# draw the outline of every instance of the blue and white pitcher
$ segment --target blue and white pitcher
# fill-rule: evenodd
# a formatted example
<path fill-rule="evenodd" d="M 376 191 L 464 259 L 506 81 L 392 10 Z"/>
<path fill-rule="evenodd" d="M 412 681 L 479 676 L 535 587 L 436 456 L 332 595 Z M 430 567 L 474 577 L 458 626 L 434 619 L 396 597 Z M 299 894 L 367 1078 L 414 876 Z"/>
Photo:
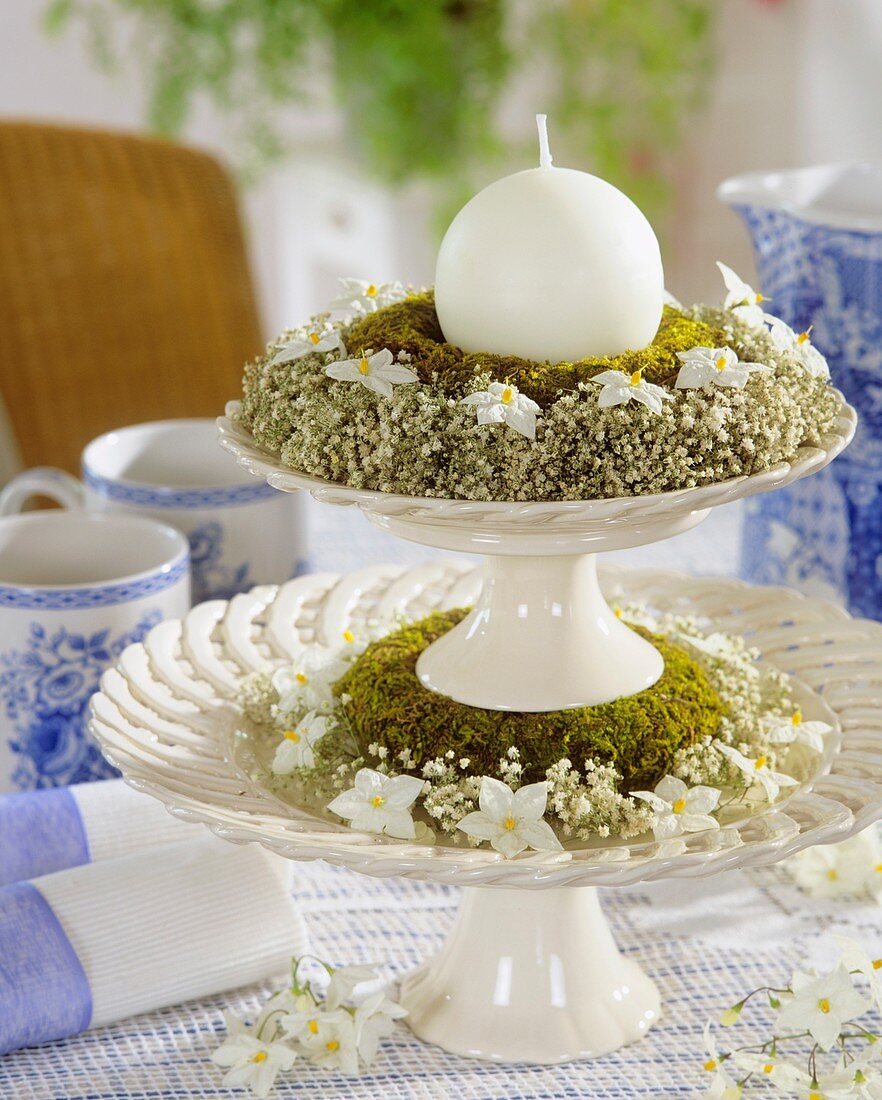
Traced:
<path fill-rule="evenodd" d="M 827 469 L 788 488 L 750 500 L 745 520 L 742 571 L 750 580 L 793 586 L 809 594 L 837 597 L 858 614 L 882 620 L 882 170 L 863 165 L 834 165 L 781 172 L 744 175 L 728 180 L 719 189 L 718 196 L 740 214 L 752 234 L 763 295 L 770 299 L 769 310 L 800 332 L 812 326 L 812 340 L 829 360 L 833 382 L 857 409 L 861 421 L 852 446 Z"/>

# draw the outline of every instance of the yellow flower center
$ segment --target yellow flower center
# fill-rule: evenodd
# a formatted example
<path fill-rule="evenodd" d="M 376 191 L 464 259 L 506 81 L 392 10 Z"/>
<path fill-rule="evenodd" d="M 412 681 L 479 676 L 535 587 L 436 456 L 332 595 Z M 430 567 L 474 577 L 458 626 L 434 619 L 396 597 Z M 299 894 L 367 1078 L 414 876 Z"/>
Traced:
<path fill-rule="evenodd" d="M 509 816 L 504 819 L 503 824 L 504 828 L 509 831 L 513 830 L 516 825 L 516 821 L 513 817 Z"/>
<path fill-rule="evenodd" d="M 812 1092 L 808 1094 L 808 1100 L 823 1100 L 823 1095 L 817 1092 Z"/>
<path fill-rule="evenodd" d="M 880 863 L 875 866 L 874 870 L 877 872 L 882 872 L 882 863 Z"/>
<path fill-rule="evenodd" d="M 308 678 L 304 673 L 299 672 L 295 674 L 295 679 L 301 686 L 305 686 L 308 682 Z"/>
<path fill-rule="evenodd" d="M 377 295 L 378 290 L 377 285 L 371 284 L 367 286 L 365 292 L 366 296 L 373 298 Z"/>
<path fill-rule="evenodd" d="M 641 383 L 642 377 L 642 369 L 638 369 L 630 375 L 630 385 L 635 386 Z"/>
<path fill-rule="evenodd" d="M 307 1027 L 311 1034 L 316 1035 L 319 1030 L 319 1026 L 317 1020 L 313 1019 L 308 1022 Z"/>
<path fill-rule="evenodd" d="M 511 387 L 506 387 L 503 392 L 500 399 L 502 403 L 507 405 L 511 403 L 513 399 L 513 391 Z"/>
<path fill-rule="evenodd" d="M 704 1063 L 703 1067 L 707 1072 L 711 1072 L 715 1071 L 718 1065 L 717 1060 L 711 1059 Z"/>
<path fill-rule="evenodd" d="M 774 1064 L 770 1063 L 766 1063 L 763 1067 L 763 1072 L 766 1074 L 771 1074 L 774 1069 Z"/>
<path fill-rule="evenodd" d="M 831 868 L 831 869 L 827 871 L 827 876 L 828 880 L 833 881 L 837 881 L 839 878 L 839 873 L 835 868 Z"/>
<path fill-rule="evenodd" d="M 812 327 L 811 325 L 808 329 L 800 333 L 797 337 L 797 344 L 801 345 L 805 343 L 810 341 L 810 335 Z"/>
<path fill-rule="evenodd" d="M 386 800 L 383 796 L 379 795 L 375 795 L 371 800 L 371 805 L 376 808 L 380 808 L 384 805 Z"/>
<path fill-rule="evenodd" d="M 335 1040 L 331 1040 L 326 1043 L 326 1049 L 330 1052 L 334 1052 L 338 1050 L 340 1045 L 339 1041 Z"/>
<path fill-rule="evenodd" d="M 818 1001 L 818 1007 L 820 1011 L 824 1014 L 828 1014 L 830 1011 L 830 1003 L 827 998 L 823 998 Z"/>
<path fill-rule="evenodd" d="M 728 363 L 728 359 L 724 356 L 719 356 L 715 361 L 715 366 L 718 371 L 722 371 L 727 368 Z"/>
<path fill-rule="evenodd" d="M 877 959 L 873 960 L 871 964 L 873 969 L 876 970 L 882 969 L 882 957 Z"/>
<path fill-rule="evenodd" d="M 678 814 L 682 813 L 686 805 L 686 801 L 685 798 L 681 798 L 672 804 L 672 810 L 674 814 Z"/>
<path fill-rule="evenodd" d="M 803 720 L 801 712 L 798 708 L 793 714 L 791 719 L 792 725 L 796 727 L 801 725 Z"/>
<path fill-rule="evenodd" d="M 359 372 L 363 375 L 368 375 L 370 370 L 369 362 L 366 357 L 361 357 L 358 367 Z"/>
<path fill-rule="evenodd" d="M 354 633 L 350 630 L 346 629 L 343 633 L 344 640 L 348 643 L 353 643 L 355 639 Z"/>
<path fill-rule="evenodd" d="M 251 1061 L 254 1063 L 261 1063 L 267 1060 L 268 1054 L 264 1051 L 258 1051 L 252 1056 Z"/>
<path fill-rule="evenodd" d="M 621 619 L 623 613 L 621 607 L 617 606 L 614 606 L 613 609 L 614 614 L 617 619 Z"/>
<path fill-rule="evenodd" d="M 294 730 L 287 730 L 284 734 L 285 739 L 291 741 L 296 744 L 301 740 L 300 734 Z"/>
<path fill-rule="evenodd" d="M 754 766 L 756 771 L 762 770 L 765 766 L 768 758 L 764 755 L 760 755 L 756 760 Z"/>
<path fill-rule="evenodd" d="M 756 304 L 762 303 L 765 299 L 762 293 L 756 292 L 755 295 L 754 300 Z"/>
<path fill-rule="evenodd" d="M 309 335 L 309 339 L 314 346 L 319 343 L 321 338 L 318 333 L 312 333 Z"/>

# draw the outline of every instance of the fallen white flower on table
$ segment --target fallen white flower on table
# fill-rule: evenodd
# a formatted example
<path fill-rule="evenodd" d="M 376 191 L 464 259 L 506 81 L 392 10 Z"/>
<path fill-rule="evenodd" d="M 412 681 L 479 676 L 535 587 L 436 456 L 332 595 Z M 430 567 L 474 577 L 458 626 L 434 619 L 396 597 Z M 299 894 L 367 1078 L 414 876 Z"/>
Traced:
<path fill-rule="evenodd" d="M 764 311 L 761 304 L 767 300 L 762 294 L 756 291 L 725 264 L 717 260 L 717 266 L 721 273 L 727 292 L 723 305 L 723 309 L 728 309 L 751 327 L 758 327 L 776 319 Z"/>
<path fill-rule="evenodd" d="M 354 1018 L 356 1047 L 359 1055 L 368 1066 L 376 1060 L 380 1042 L 394 1032 L 395 1022 L 409 1014 L 402 1006 L 388 999 L 383 991 L 378 991 L 356 1007 Z"/>
<path fill-rule="evenodd" d="M 718 805 L 721 793 L 719 789 L 706 786 L 697 786 L 689 788 L 683 780 L 667 775 L 656 786 L 653 792 L 645 791 L 632 791 L 631 796 L 647 802 L 655 813 L 652 827 L 656 840 L 663 841 L 682 834 L 712 829 L 719 829 L 719 822 L 711 814 Z"/>
<path fill-rule="evenodd" d="M 600 408 L 607 408 L 625 404 L 633 400 L 639 402 L 656 415 L 661 414 L 664 400 L 673 400 L 673 396 L 662 387 L 643 380 L 641 369 L 632 373 L 616 370 L 606 370 L 592 377 L 590 381 L 602 386 L 597 403 Z"/>
<path fill-rule="evenodd" d="M 414 840 L 417 835 L 410 808 L 423 789 L 425 780 L 406 774 L 391 776 L 363 767 L 356 774 L 354 787 L 338 796 L 327 806 L 328 810 L 349 821 L 352 830 L 383 834 L 400 839 Z"/>
<path fill-rule="evenodd" d="M 314 330 L 303 337 L 295 337 L 288 341 L 278 350 L 268 364 L 273 366 L 296 360 L 314 352 L 337 352 L 342 356 L 346 356 L 346 349 L 339 330 L 331 327 L 323 331 Z"/>
<path fill-rule="evenodd" d="M 476 406 L 478 425 L 503 423 L 529 439 L 534 439 L 536 432 L 536 417 L 542 411 L 538 404 L 523 394 L 512 384 L 493 382 L 488 386 L 487 390 L 474 392 L 462 399 L 461 404 Z"/>
<path fill-rule="evenodd" d="M 330 979 L 325 996 L 325 1002 L 328 1009 L 335 1009 L 351 998 L 358 985 L 377 980 L 377 973 L 375 967 L 364 965 L 351 965 L 343 967 L 338 967 L 331 970 Z"/>
<path fill-rule="evenodd" d="M 316 645 L 304 650 L 293 664 L 281 667 L 274 672 L 271 683 L 279 696 L 277 708 L 280 715 L 285 716 L 304 710 L 319 710 L 332 706 L 335 700 L 333 686 L 349 668 L 349 662 L 337 651 Z"/>
<path fill-rule="evenodd" d="M 841 963 L 850 972 L 858 972 L 868 980 L 872 997 L 878 1012 L 882 1013 L 882 957 L 873 958 L 854 940 L 848 937 L 834 935 L 833 938 L 841 948 Z"/>
<path fill-rule="evenodd" d="M 545 851 L 562 850 L 562 846 L 548 823 L 544 821 L 548 787 L 547 782 L 534 783 L 513 791 L 507 784 L 488 776 L 483 776 L 479 796 L 479 810 L 467 814 L 456 826 L 468 836 L 482 841 L 488 840 L 492 847 L 506 858 L 512 858 L 528 848 Z"/>
<path fill-rule="evenodd" d="M 313 750 L 314 746 L 327 733 L 328 719 L 314 711 L 310 711 L 292 728 L 284 731 L 282 739 L 277 747 L 271 767 L 273 773 L 279 775 L 287 775 L 296 768 L 304 767 L 311 768 L 315 762 Z"/>
<path fill-rule="evenodd" d="M 741 361 L 730 347 L 713 348 L 704 346 L 698 346 L 686 351 L 675 353 L 682 364 L 675 383 L 676 389 L 695 389 L 716 386 L 728 388 L 743 388 L 753 373 L 771 373 L 770 368 L 761 364 Z"/>
<path fill-rule="evenodd" d="M 374 283 L 349 277 L 339 279 L 342 289 L 339 295 L 331 302 L 330 309 L 337 311 L 373 312 L 382 307 L 393 304 L 404 299 L 407 295 L 407 289 L 399 282 Z"/>
<path fill-rule="evenodd" d="M 776 318 L 772 320 L 770 334 L 772 339 L 778 348 L 794 353 L 802 366 L 809 375 L 816 378 L 829 379 L 830 371 L 826 359 L 811 342 L 811 327 L 803 332 L 797 333 L 782 320 Z"/>
<path fill-rule="evenodd" d="M 278 1041 L 264 1042 L 232 1014 L 224 1013 L 229 1037 L 210 1055 L 214 1063 L 228 1070 L 223 1079 L 223 1084 L 230 1087 L 249 1086 L 255 1096 L 263 1097 L 267 1096 L 279 1073 L 290 1070 L 297 1058 L 296 1052 L 284 1042 Z"/>
<path fill-rule="evenodd" d="M 801 710 L 796 709 L 790 717 L 766 716 L 761 723 L 763 730 L 771 744 L 785 744 L 798 743 L 803 744 L 817 752 L 822 752 L 824 747 L 824 737 L 831 732 L 833 727 L 826 723 L 818 721 L 804 721 Z"/>
<path fill-rule="evenodd" d="M 731 1077 L 725 1064 L 726 1059 L 719 1053 L 709 1022 L 704 1026 L 703 1037 L 707 1058 L 703 1064 L 704 1071 L 714 1075 L 704 1095 L 713 1100 L 737 1100 L 741 1096 L 742 1090 L 735 1080 Z"/>
<path fill-rule="evenodd" d="M 302 1047 L 304 1056 L 313 1064 L 327 1069 L 338 1070 L 348 1075 L 356 1075 L 359 1071 L 354 1018 L 352 1013 L 343 1008 L 329 1010 L 326 1005 L 314 1001 L 307 996 L 299 998 L 298 1011 L 280 1017 L 279 1025 L 284 1035 Z"/>
<path fill-rule="evenodd" d="M 855 987 L 853 978 L 841 961 L 831 972 L 820 975 L 795 972 L 791 983 L 792 997 L 781 1005 L 776 1022 L 776 1034 L 789 1034 L 807 1030 L 822 1049 L 830 1050 L 837 1041 L 844 1024 L 863 1014 L 871 1007 L 871 1001 Z"/>
<path fill-rule="evenodd" d="M 763 789 L 766 798 L 770 803 L 778 796 L 781 787 L 799 785 L 797 780 L 783 773 L 774 771 L 769 766 L 766 755 L 761 755 L 755 759 L 749 758 L 733 747 L 717 742 L 716 746 L 717 750 L 727 757 L 751 783 L 749 789 L 758 783 Z"/>
<path fill-rule="evenodd" d="M 812 896 L 822 898 L 873 896 L 882 886 L 882 849 L 876 825 L 871 827 L 840 843 L 813 846 L 793 856 L 786 864 L 797 885 Z"/>
<path fill-rule="evenodd" d="M 325 370 L 326 375 L 336 380 L 360 383 L 372 392 L 385 397 L 392 397 L 394 385 L 411 384 L 419 381 L 419 377 L 415 372 L 395 361 L 391 351 L 383 349 L 373 354 L 338 361 L 328 365 Z"/>

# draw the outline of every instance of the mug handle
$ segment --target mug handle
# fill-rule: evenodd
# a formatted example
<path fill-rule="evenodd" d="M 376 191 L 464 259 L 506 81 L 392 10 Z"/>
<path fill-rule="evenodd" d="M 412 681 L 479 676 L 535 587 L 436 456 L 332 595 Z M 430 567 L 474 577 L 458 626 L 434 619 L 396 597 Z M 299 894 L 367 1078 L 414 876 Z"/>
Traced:
<path fill-rule="evenodd" d="M 45 496 L 55 501 L 63 508 L 75 510 L 85 507 L 83 487 L 77 479 L 63 470 L 51 467 L 36 467 L 15 477 L 0 494 L 0 517 L 19 513 L 30 498 L 37 496 Z"/>

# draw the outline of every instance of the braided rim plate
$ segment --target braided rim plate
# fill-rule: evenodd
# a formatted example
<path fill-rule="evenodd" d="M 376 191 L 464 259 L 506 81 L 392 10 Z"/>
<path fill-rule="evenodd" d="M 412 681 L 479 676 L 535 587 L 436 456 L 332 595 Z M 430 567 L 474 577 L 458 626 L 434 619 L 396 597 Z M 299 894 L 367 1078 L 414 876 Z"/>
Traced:
<path fill-rule="evenodd" d="M 788 798 L 723 828 L 669 841 L 611 842 L 554 853 L 528 853 L 508 862 L 491 850 L 419 845 L 355 832 L 286 804 L 251 778 L 247 751 L 235 734 L 236 712 L 230 701 L 244 675 L 270 664 L 294 660 L 305 646 L 334 639 L 370 620 L 395 621 L 472 603 L 479 591 L 481 574 L 471 564 L 451 559 L 412 567 L 374 566 L 342 577 L 326 573 L 308 575 L 278 587 L 264 585 L 228 601 L 209 601 L 194 608 L 183 621 L 162 622 L 140 643 L 127 648 L 93 700 L 91 727 L 104 752 L 130 785 L 159 799 L 178 818 L 206 824 L 214 833 L 236 843 L 255 841 L 288 859 L 321 859 L 375 876 L 402 876 L 444 883 L 514 887 L 613 886 L 666 877 L 708 875 L 727 869 L 771 863 L 808 846 L 841 840 L 882 817 L 882 624 L 853 618 L 839 606 L 785 589 L 753 586 L 731 579 L 687 577 L 674 572 L 601 569 L 601 582 L 608 599 L 645 601 L 652 609 L 699 616 L 716 630 L 744 635 L 767 662 L 795 677 L 796 698 L 810 716 L 824 718 L 839 728 L 813 775 Z"/>
<path fill-rule="evenodd" d="M 306 490 L 317 500 L 332 504 L 361 506 L 365 511 L 384 516 L 445 526 L 467 523 L 516 531 L 604 531 L 612 527 L 661 518 L 668 521 L 786 485 L 824 468 L 853 440 L 858 416 L 839 391 L 835 391 L 841 406 L 833 430 L 822 438 L 822 447 L 800 446 L 792 460 L 783 462 L 756 474 L 736 477 L 724 481 L 657 494 L 580 501 L 490 502 L 411 496 L 355 488 L 298 472 L 284 465 L 278 456 L 258 444 L 251 435 L 234 420 L 240 403 L 229 402 L 225 416 L 218 419 L 219 444 L 235 456 L 240 465 L 282 491 Z"/>

